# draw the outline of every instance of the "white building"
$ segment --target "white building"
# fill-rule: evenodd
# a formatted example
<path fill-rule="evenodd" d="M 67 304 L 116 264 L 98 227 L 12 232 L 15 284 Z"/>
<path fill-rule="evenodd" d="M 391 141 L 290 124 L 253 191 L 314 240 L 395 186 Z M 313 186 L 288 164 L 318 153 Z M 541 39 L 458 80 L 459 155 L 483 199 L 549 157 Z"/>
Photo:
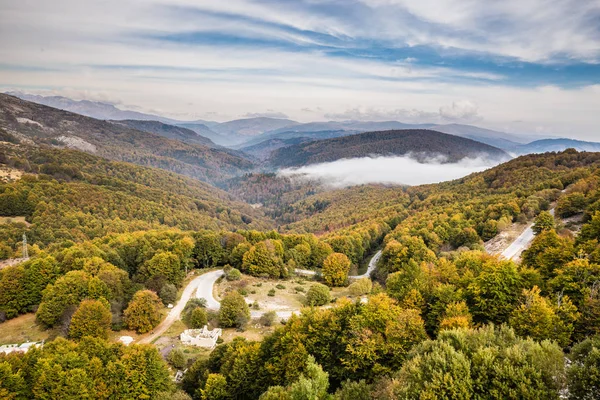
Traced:
<path fill-rule="evenodd" d="M 180 335 L 180 339 L 183 344 L 207 348 L 212 350 L 216 345 L 218 339 L 222 333 L 222 329 L 218 328 L 210 331 L 206 325 L 201 329 L 190 329 L 186 330 Z"/>

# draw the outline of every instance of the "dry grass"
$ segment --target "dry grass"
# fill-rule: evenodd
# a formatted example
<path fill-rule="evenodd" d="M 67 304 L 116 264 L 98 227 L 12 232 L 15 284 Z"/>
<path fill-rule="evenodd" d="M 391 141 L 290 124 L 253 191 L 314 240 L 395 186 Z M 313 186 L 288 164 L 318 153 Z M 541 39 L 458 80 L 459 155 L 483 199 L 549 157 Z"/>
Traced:
<path fill-rule="evenodd" d="M 39 341 L 51 339 L 57 336 L 57 332 L 53 330 L 43 330 L 36 322 L 34 313 L 29 313 L 7 321 L 1 324 L 0 325 L 0 345 L 7 344 L 23 343 L 30 341 Z"/>
<path fill-rule="evenodd" d="M 21 216 L 16 216 L 12 217 L 0 217 L 0 224 L 17 223 L 22 223 L 26 225 L 26 226 L 30 226 L 30 225 L 25 219 L 25 217 Z"/>
<path fill-rule="evenodd" d="M 1 169 L 0 167 L 0 181 L 9 182 L 19 180 L 23 174 L 23 172 L 22 171 L 6 167 L 2 167 Z"/>
<path fill-rule="evenodd" d="M 275 310 L 279 311 L 300 309 L 304 304 L 305 294 L 294 289 L 301 286 L 306 292 L 310 286 L 310 282 L 300 278 L 295 278 L 284 280 L 273 280 L 243 275 L 241 280 L 230 282 L 224 279 L 216 285 L 215 291 L 218 298 L 222 298 L 227 292 L 235 290 L 241 290 L 247 293 L 245 297 L 247 302 L 251 304 L 257 301 L 260 306 L 260 310 Z M 268 294 L 271 290 L 275 290 L 275 296 L 269 296 Z M 282 285 L 286 288 L 277 288 L 278 285 Z"/>

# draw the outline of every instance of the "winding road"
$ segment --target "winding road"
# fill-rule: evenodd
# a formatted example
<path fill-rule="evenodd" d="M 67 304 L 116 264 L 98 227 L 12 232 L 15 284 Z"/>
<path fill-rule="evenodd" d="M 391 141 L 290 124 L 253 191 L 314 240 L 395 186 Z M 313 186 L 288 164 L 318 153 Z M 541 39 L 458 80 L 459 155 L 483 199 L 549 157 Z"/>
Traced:
<path fill-rule="evenodd" d="M 164 320 L 147 336 L 140 339 L 137 343 L 151 343 L 165 333 L 175 321 L 179 320 L 187 302 L 194 296 L 197 298 L 204 298 L 207 302 L 206 307 L 210 310 L 218 310 L 220 307 L 220 303 L 214 296 L 213 292 L 216 281 L 224 274 L 223 270 L 214 270 L 203 274 L 193 279 L 185 288 L 178 302 L 169 312 Z M 376 267 L 382 253 L 380 249 L 371 259 L 367 271 L 361 275 L 349 276 L 349 278 L 358 279 L 369 276 Z M 300 310 L 275 311 L 279 318 L 288 318 Z M 251 310 L 251 318 L 258 318 L 268 311 L 263 311 Z M 296 269 L 296 273 L 306 275 L 315 275 L 316 271 Z"/>

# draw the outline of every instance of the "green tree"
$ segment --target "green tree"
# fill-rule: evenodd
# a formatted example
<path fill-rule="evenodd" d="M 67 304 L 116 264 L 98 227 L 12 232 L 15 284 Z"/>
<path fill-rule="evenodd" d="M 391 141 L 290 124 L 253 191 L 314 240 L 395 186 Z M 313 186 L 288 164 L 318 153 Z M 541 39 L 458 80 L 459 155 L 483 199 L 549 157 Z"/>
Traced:
<path fill-rule="evenodd" d="M 139 272 L 143 277 L 145 281 L 157 276 L 165 276 L 169 282 L 175 285 L 180 285 L 185 277 L 185 273 L 181 265 L 181 262 L 179 258 L 176 254 L 169 251 L 161 252 L 163 251 L 157 253 L 149 260 L 143 264 L 139 271 Z"/>
<path fill-rule="evenodd" d="M 208 320 L 208 316 L 206 310 L 201 307 L 197 307 L 192 310 L 189 321 L 190 321 L 190 327 L 193 329 L 199 329 L 203 327 L 207 324 Z"/>
<path fill-rule="evenodd" d="M 330 289 L 326 286 L 318 283 L 314 283 L 309 289 L 306 295 L 306 301 L 308 305 L 313 306 L 321 306 L 326 304 L 330 302 L 331 298 Z"/>
<path fill-rule="evenodd" d="M 55 284 L 51 284 L 44 290 L 42 300 L 36 314 L 37 320 L 49 327 L 54 326 L 69 307 L 78 305 L 84 298 L 88 296 L 88 283 L 90 278 L 88 274 L 82 271 L 69 271 L 66 275 L 56 280 Z"/>
<path fill-rule="evenodd" d="M 124 316 L 125 322 L 129 328 L 134 330 L 139 333 L 144 333 L 148 332 L 158 325 L 161 319 L 161 315 L 160 311 L 161 307 L 161 303 L 156 293 L 148 290 L 141 290 L 136 292 L 124 312 Z"/>
<path fill-rule="evenodd" d="M 364 380 L 356 381 L 358 382 L 348 380 L 343 382 L 340 388 L 336 392 L 334 396 L 334 400 L 372 400 L 371 391 L 371 386 Z"/>
<path fill-rule="evenodd" d="M 345 254 L 339 253 L 332 253 L 323 262 L 322 274 L 323 278 L 327 285 L 332 286 L 343 286 L 347 283 L 351 262 Z"/>
<path fill-rule="evenodd" d="M 283 248 L 280 241 L 267 239 L 269 240 L 262 241 L 251 247 L 249 251 L 243 255 L 242 270 L 247 273 L 256 276 L 267 276 L 273 278 L 287 277 L 288 273 L 283 261 Z"/>
<path fill-rule="evenodd" d="M 250 318 L 250 310 L 243 296 L 236 291 L 232 291 L 225 295 L 225 296 L 221 302 L 221 306 L 219 312 L 219 324 L 223 327 L 244 327 Z"/>
<path fill-rule="evenodd" d="M 532 229 L 537 236 L 542 232 L 550 231 L 555 229 L 555 221 L 553 216 L 550 212 L 546 211 L 542 211 L 536 218 Z"/>
<path fill-rule="evenodd" d="M 573 346 L 569 358 L 572 362 L 571 367 L 567 370 L 568 382 L 568 395 L 570 399 L 596 399 L 600 398 L 600 336 L 593 336 Z"/>
<path fill-rule="evenodd" d="M 162 301 L 164 305 L 173 304 L 176 302 L 177 298 L 177 289 L 174 284 L 167 283 L 162 287 L 160 291 L 159 296 Z"/>
<path fill-rule="evenodd" d="M 69 337 L 76 339 L 80 339 L 85 336 L 89 336 L 107 339 L 110 329 L 112 317 L 107 300 L 102 301 L 98 300 L 83 300 L 73 315 L 71 321 L 69 328 Z"/>
<path fill-rule="evenodd" d="M 171 365 L 175 368 L 178 369 L 182 369 L 185 367 L 186 363 L 186 358 L 182 350 L 176 348 L 171 351 L 168 356 L 168 360 Z"/>
<path fill-rule="evenodd" d="M 523 281 L 515 264 L 509 261 L 497 261 L 484 264 L 482 272 L 472 280 L 467 289 L 467 295 L 471 300 L 475 319 L 480 322 L 491 322 L 499 324 L 507 321 L 510 314 L 517 303 L 523 287 Z"/>

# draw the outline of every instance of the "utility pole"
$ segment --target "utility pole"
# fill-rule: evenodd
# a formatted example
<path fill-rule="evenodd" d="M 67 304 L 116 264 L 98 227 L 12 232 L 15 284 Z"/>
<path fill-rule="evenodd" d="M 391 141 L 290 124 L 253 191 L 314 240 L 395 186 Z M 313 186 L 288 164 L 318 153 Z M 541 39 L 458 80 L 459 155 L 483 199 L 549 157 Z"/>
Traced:
<path fill-rule="evenodd" d="M 27 243 L 27 239 L 25 234 L 23 234 L 23 244 L 22 255 L 24 259 L 28 259 L 29 258 L 28 253 Z"/>

